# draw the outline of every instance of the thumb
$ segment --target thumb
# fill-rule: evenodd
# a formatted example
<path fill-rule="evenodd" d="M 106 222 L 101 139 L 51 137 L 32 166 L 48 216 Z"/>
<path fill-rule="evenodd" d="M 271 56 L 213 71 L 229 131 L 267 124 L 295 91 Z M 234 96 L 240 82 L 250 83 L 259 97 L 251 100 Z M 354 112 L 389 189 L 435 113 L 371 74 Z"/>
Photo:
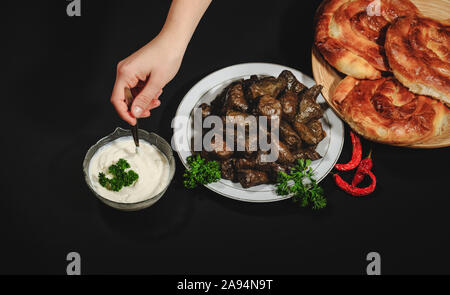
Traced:
<path fill-rule="evenodd" d="M 132 113 L 134 117 L 138 118 L 146 112 L 149 111 L 152 106 L 152 101 L 158 98 L 162 92 L 162 83 L 153 75 L 151 75 L 150 78 L 145 86 L 135 99 L 132 105 Z"/>

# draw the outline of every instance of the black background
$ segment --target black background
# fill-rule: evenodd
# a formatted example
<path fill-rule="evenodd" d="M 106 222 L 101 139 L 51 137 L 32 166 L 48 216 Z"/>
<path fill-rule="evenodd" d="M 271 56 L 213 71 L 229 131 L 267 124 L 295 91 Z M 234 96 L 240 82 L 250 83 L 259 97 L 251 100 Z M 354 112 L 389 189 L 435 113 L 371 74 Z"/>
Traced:
<path fill-rule="evenodd" d="M 82 160 L 89 147 L 118 126 L 127 127 L 118 117 L 109 102 L 117 63 L 152 39 L 163 25 L 171 1 L 154 0 L 102 1 L 82 0 L 82 17 L 66 16 L 66 0 L 52 1 L 16 1 L 14 7 L 3 3 L 3 62 L 6 66 L 2 114 L 2 192 L 0 198 L 0 274 L 65 274 L 67 253 L 74 251 L 81 253 L 83 274 L 365 274 L 367 252 L 375 251 L 381 254 L 382 274 L 449 274 L 450 240 L 448 231 L 450 200 L 448 190 L 449 149 L 413 150 L 364 142 L 364 153 L 373 148 L 374 170 L 379 182 L 376 192 L 370 197 L 356 199 L 339 191 L 329 176 L 323 183 L 330 205 L 321 211 L 300 208 L 290 200 L 271 204 L 249 204 L 227 199 L 203 188 L 189 191 L 183 187 L 181 179 L 182 165 L 177 158 L 177 175 L 165 196 L 154 206 L 141 212 L 123 213 L 102 205 L 88 190 L 82 175 Z M 215 0 L 203 18 L 190 44 L 178 75 L 163 89 L 162 104 L 149 119 L 142 121 L 141 128 L 156 132 L 169 141 L 172 135 L 171 121 L 182 98 L 191 87 L 204 76 L 223 67 L 245 62 L 267 62 L 287 65 L 312 76 L 310 50 L 312 42 L 312 17 L 320 1 L 223 1 Z M 340 162 L 350 159 L 351 148 L 347 135 Z"/>

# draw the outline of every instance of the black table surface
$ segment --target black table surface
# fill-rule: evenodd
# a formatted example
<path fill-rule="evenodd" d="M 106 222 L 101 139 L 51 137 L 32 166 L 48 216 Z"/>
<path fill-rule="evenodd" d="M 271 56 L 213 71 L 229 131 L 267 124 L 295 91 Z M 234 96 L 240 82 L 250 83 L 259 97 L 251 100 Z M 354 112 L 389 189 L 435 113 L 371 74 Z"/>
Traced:
<path fill-rule="evenodd" d="M 322 211 L 300 208 L 290 200 L 267 204 L 249 204 L 228 199 L 203 188 L 188 190 L 182 186 L 182 165 L 177 157 L 177 173 L 165 196 L 155 206 L 139 212 L 127 213 L 114 210 L 100 203 L 87 188 L 82 175 L 82 162 L 87 149 L 99 139 L 119 126 L 128 127 L 116 114 L 109 100 L 114 81 L 117 63 L 153 38 L 164 22 L 171 1 L 105 1 L 82 1 L 82 16 L 69 18 L 66 14 L 67 0 L 5 4 L 3 26 L 6 30 L 3 43 L 6 83 L 2 112 L 2 178 L 3 182 L 0 200 L 0 274 L 66 274 L 66 254 L 72 251 L 80 253 L 83 274 L 365 274 L 367 253 L 374 251 L 380 253 L 383 274 L 448 274 L 450 239 L 448 231 L 450 202 L 448 190 L 449 149 L 417 150 L 387 146 L 363 141 L 364 154 L 373 148 L 374 168 L 379 183 L 375 194 L 364 198 L 351 197 L 337 189 L 330 175 L 322 183 L 328 199 L 328 207 Z M 293 67 L 312 77 L 311 52 L 314 12 L 321 1 L 221 1 L 215 0 L 204 16 L 189 46 L 179 73 L 164 89 L 161 106 L 152 112 L 152 116 L 140 123 L 143 129 L 156 132 L 169 141 L 172 135 L 171 122 L 182 98 L 192 86 L 207 74 L 227 66 L 248 62 L 269 62 Z M 345 162 L 352 156 L 348 133 L 340 161 Z"/>

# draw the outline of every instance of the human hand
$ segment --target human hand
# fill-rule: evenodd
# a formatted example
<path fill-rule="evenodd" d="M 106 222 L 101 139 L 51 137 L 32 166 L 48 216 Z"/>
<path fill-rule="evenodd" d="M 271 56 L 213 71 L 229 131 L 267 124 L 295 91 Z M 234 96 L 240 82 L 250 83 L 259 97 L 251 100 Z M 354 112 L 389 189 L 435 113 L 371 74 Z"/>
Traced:
<path fill-rule="evenodd" d="M 174 45 L 170 38 L 166 38 L 160 34 L 149 43 L 125 59 L 118 63 L 116 79 L 111 98 L 111 102 L 122 119 L 134 126 L 137 118 L 150 117 L 150 110 L 160 106 L 159 96 L 161 95 L 163 87 L 170 81 L 171 81 L 178 71 L 184 54 L 184 49 Z M 135 98 L 130 112 L 126 103 L 125 96 L 125 88 L 131 88 L 137 87 L 139 82 L 144 85 L 141 91 Z"/>

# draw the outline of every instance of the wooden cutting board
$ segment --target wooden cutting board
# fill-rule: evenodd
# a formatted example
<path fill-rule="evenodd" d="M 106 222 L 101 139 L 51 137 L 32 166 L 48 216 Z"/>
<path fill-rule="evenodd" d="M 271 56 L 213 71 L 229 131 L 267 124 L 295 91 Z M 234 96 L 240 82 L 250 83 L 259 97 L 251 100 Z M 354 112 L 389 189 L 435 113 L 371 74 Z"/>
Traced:
<path fill-rule="evenodd" d="M 319 51 L 313 45 L 312 56 L 312 66 L 314 78 L 317 84 L 320 84 L 324 86 L 322 93 L 324 97 L 335 112 L 343 119 L 342 115 L 335 107 L 331 100 L 333 94 L 336 87 L 345 76 L 344 74 L 340 73 L 336 70 L 324 60 Z M 411 0 L 425 16 L 441 20 L 445 20 L 450 18 L 450 0 Z M 450 122 L 440 136 L 431 138 L 424 142 L 421 142 L 406 146 L 412 148 L 441 148 L 450 146 Z"/>

